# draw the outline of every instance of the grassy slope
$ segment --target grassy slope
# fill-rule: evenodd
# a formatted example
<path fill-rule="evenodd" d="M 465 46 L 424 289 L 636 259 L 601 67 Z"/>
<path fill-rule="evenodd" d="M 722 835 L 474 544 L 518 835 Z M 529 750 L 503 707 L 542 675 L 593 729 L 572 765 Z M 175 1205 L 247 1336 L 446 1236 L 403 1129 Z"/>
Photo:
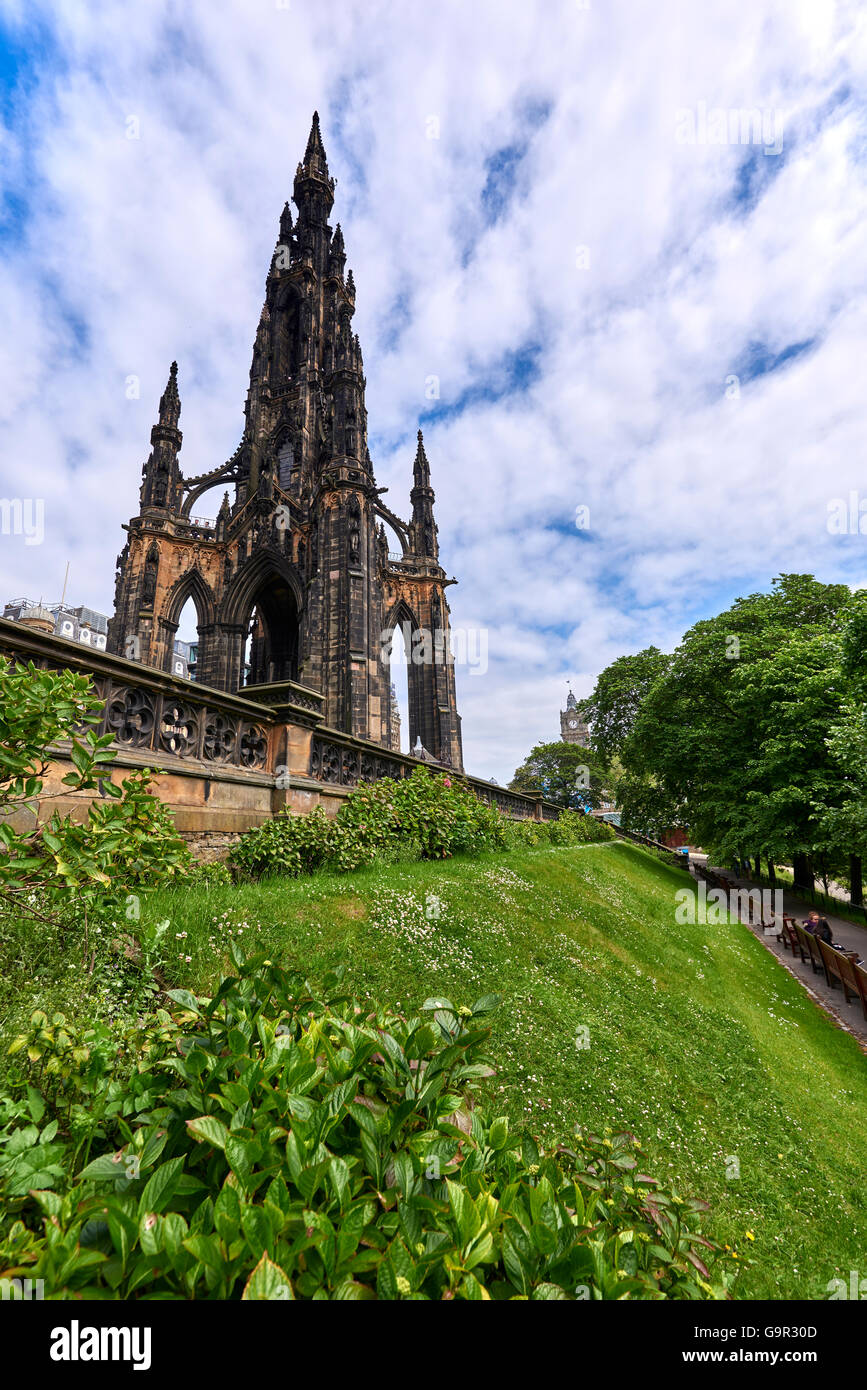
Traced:
<path fill-rule="evenodd" d="M 172 971 L 179 982 L 207 993 L 226 964 L 225 938 L 229 928 L 314 977 L 339 960 L 347 962 L 349 988 L 415 1009 L 431 993 L 447 994 L 458 1004 L 493 990 L 503 995 L 493 1034 L 502 1112 L 548 1136 L 566 1136 L 575 1123 L 633 1128 L 646 1145 L 648 1170 L 713 1203 L 713 1233 L 754 1261 L 737 1286 L 740 1297 L 825 1298 L 828 1279 L 863 1266 L 867 1170 L 865 1059 L 851 1037 L 834 1028 L 745 926 L 675 926 L 675 894 L 686 878 L 629 844 L 521 852 L 442 864 L 407 864 L 340 877 L 269 881 L 245 887 L 160 893 L 147 911 L 173 921 L 169 939 L 184 956 Z M 589 1028 L 589 1048 L 575 1045 L 580 1027 Z M 732 1157 L 740 1164 L 739 1180 L 726 1179 Z"/>

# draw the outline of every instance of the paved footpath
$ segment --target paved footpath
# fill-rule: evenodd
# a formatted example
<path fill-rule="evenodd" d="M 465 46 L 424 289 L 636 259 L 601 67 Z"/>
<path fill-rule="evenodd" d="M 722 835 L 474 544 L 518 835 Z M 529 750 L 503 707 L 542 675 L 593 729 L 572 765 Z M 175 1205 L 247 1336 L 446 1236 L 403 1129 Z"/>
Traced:
<path fill-rule="evenodd" d="M 809 963 L 805 964 L 796 956 L 785 950 L 774 934 L 763 934 L 760 924 L 746 923 L 753 932 L 816 997 L 825 1009 L 863 1042 L 867 1044 L 867 1024 L 860 1001 L 846 1002 L 841 988 L 833 988 L 827 984 L 824 974 L 816 974 Z M 830 926 L 834 943 L 842 945 L 846 950 L 857 950 L 863 961 L 867 961 L 867 928 L 818 909 Z M 790 890 L 783 887 L 784 912 L 803 923 L 812 907 L 810 903 Z M 748 879 L 738 878 L 728 870 L 716 868 L 712 870 L 729 881 L 733 887 L 756 888 L 761 886 Z"/>

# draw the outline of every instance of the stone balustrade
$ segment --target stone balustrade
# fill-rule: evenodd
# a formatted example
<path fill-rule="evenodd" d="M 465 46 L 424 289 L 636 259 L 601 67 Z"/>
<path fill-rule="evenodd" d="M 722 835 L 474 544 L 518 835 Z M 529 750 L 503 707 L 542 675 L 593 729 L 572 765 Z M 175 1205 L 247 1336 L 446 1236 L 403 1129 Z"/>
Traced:
<path fill-rule="evenodd" d="M 354 787 L 386 778 L 402 779 L 422 764 L 420 760 L 325 727 L 323 696 L 292 681 L 249 687 L 234 696 L 153 668 L 0 618 L 0 657 L 46 669 L 71 669 L 89 678 L 104 707 L 98 731 L 111 734 L 118 751 L 111 776 L 120 778 L 132 768 L 149 767 L 156 772 L 156 793 L 172 807 L 179 832 L 200 848 L 225 843 L 285 808 L 303 814 L 320 805 L 333 815 Z M 460 777 L 477 796 L 514 819 L 555 819 L 560 809 L 537 795 L 521 795 L 464 774 Z M 54 810 L 81 815 L 90 795 L 63 792 L 62 777 L 69 768 L 68 744 L 51 749 L 56 760 L 46 777 L 46 803 L 33 805 L 32 815 L 41 818 Z M 449 773 L 449 769 L 425 759 L 432 770 Z"/>

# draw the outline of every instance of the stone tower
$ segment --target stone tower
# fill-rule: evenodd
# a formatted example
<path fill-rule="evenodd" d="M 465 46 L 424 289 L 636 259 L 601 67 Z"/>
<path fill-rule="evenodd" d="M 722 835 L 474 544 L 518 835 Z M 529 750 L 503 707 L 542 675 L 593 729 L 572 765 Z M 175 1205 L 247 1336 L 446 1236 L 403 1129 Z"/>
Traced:
<path fill-rule="evenodd" d="M 294 184 L 295 220 L 287 202 L 282 212 L 253 351 L 242 439 L 230 459 L 204 474 L 185 480 L 177 463 L 182 441 L 177 366 L 173 363 L 142 474 L 139 515 L 129 522 L 127 543 L 117 561 L 115 607 L 107 649 L 169 671 L 181 610 L 191 597 L 198 613 L 198 681 L 227 691 L 297 682 L 322 693 L 329 727 L 392 748 L 398 735 L 388 660 L 391 634 L 399 623 L 413 657 L 408 666 L 410 747 L 419 741 L 436 760 L 460 770 L 462 757 L 446 594 L 450 581 L 440 565 L 430 469 L 419 431 L 410 501 L 413 519 L 406 523 L 384 505 L 369 453 L 362 351 L 352 326 L 357 294 L 340 227 L 328 224 L 335 195 L 316 114 Z M 197 521 L 193 513 L 200 498 L 215 487 L 226 489 L 215 522 Z M 396 534 L 402 553 L 390 553 L 383 522 Z"/>
<path fill-rule="evenodd" d="M 561 739 L 569 743 L 573 743 L 585 748 L 589 746 L 590 736 L 589 727 L 580 714 L 575 697 L 570 687 L 567 698 L 566 709 L 560 712 Z"/>

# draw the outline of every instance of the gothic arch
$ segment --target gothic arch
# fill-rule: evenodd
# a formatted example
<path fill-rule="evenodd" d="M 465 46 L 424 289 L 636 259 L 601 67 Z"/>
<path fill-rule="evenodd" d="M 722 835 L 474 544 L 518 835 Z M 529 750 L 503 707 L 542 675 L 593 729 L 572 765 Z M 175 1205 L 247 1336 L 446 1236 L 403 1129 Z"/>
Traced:
<path fill-rule="evenodd" d="M 234 577 L 223 600 L 220 612 L 220 621 L 229 624 L 243 623 L 247 620 L 254 604 L 257 593 L 269 579 L 276 576 L 285 581 L 292 591 L 299 613 L 303 606 L 302 586 L 295 570 L 280 553 L 270 549 L 265 549 L 257 552 L 242 566 Z"/>
<path fill-rule="evenodd" d="M 213 628 L 215 616 L 215 604 L 211 589 L 198 567 L 194 567 L 179 578 L 170 590 L 159 619 L 162 669 L 173 671 L 174 653 L 174 642 L 183 609 L 191 598 L 196 610 L 199 649 L 197 668 L 197 679 L 206 685 L 213 677 L 212 663 L 213 649 Z"/>
<path fill-rule="evenodd" d="M 273 369 L 272 382 L 279 384 L 294 377 L 300 364 L 303 305 L 303 300 L 297 286 L 291 283 L 280 293 L 272 319 L 273 323 L 272 338 L 272 355 Z"/>
<path fill-rule="evenodd" d="M 303 604 L 301 586 L 294 568 L 278 552 L 267 550 L 256 553 L 241 569 L 232 583 L 221 610 L 221 624 L 230 648 L 229 667 L 233 686 L 256 685 L 297 679 L 299 670 L 301 617 Z M 249 669 L 245 669 L 245 652 L 248 635 L 251 639 Z"/>
<path fill-rule="evenodd" d="M 214 623 L 216 612 L 214 598 L 211 588 L 198 568 L 193 568 L 178 579 L 168 595 L 163 615 L 166 622 L 177 625 L 184 607 L 191 597 L 195 605 L 199 626 L 207 626 Z"/>
<path fill-rule="evenodd" d="M 410 548 L 408 528 L 404 522 L 391 511 L 379 502 L 375 507 L 375 515 L 386 521 L 396 534 L 401 544 L 405 556 L 409 553 Z"/>
<path fill-rule="evenodd" d="M 418 631 L 421 626 L 418 619 L 405 598 L 401 597 L 394 604 L 384 624 L 384 632 L 391 632 L 396 627 L 408 622 L 412 632 Z"/>

